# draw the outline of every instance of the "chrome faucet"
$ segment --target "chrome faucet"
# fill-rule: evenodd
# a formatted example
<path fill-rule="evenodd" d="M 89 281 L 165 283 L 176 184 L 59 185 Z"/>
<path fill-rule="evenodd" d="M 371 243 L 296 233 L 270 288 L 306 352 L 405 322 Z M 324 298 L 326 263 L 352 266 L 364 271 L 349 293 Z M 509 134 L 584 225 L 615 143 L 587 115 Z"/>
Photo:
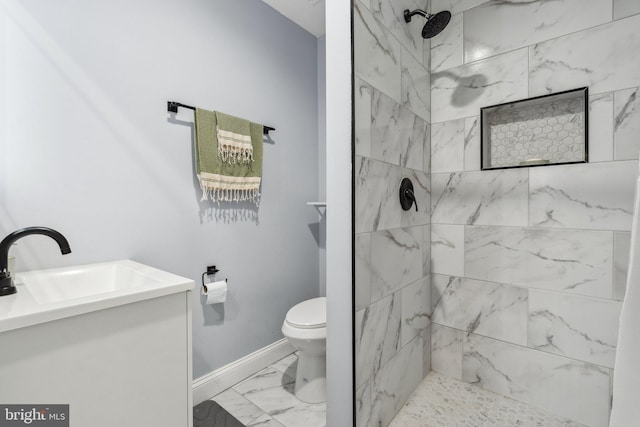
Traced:
<path fill-rule="evenodd" d="M 60 248 L 62 255 L 72 253 L 68 241 L 62 234 L 50 228 L 42 227 L 28 227 L 16 231 L 5 237 L 0 243 L 0 296 L 10 295 L 16 293 L 17 291 L 12 278 L 8 270 L 8 262 L 9 252 L 11 245 L 21 238 L 29 235 L 38 234 L 50 237 L 56 241 Z"/>

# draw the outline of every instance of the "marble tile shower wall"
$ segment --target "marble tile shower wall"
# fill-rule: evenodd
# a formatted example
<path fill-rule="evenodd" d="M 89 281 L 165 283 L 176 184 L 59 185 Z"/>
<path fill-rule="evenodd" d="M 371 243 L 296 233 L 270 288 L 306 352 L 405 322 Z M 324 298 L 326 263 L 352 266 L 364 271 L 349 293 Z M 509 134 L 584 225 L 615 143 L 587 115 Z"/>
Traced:
<path fill-rule="evenodd" d="M 386 426 L 400 409 L 430 369 L 430 319 L 431 309 L 430 268 L 430 124 L 430 44 L 420 36 L 424 21 L 418 17 L 408 25 L 403 20 L 403 9 L 425 9 L 424 0 L 356 0 L 354 13 L 355 51 L 355 110 L 356 154 L 355 165 L 356 183 L 355 194 L 356 240 L 356 389 L 358 426 Z M 402 211 L 398 198 L 400 181 L 404 177 L 411 177 L 418 202 L 418 210 Z"/>
<path fill-rule="evenodd" d="M 610 391 L 621 303 L 624 296 L 640 138 L 640 3 L 636 0 L 489 1 L 463 0 L 432 0 L 432 11 L 451 10 L 454 14 L 447 29 L 431 41 L 431 175 L 432 369 L 591 426 L 607 426 L 610 408 Z M 589 86 L 589 163 L 505 170 L 480 171 L 479 107 L 580 87 Z"/>

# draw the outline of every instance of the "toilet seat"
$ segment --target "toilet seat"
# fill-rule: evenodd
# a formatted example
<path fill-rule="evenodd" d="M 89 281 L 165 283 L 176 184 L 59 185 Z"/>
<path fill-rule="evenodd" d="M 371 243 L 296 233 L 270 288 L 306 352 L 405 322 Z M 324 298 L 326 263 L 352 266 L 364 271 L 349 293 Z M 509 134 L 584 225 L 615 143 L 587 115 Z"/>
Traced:
<path fill-rule="evenodd" d="M 290 309 L 287 313 L 285 321 L 291 328 L 306 329 L 326 328 L 326 297 L 320 297 L 301 302 Z"/>

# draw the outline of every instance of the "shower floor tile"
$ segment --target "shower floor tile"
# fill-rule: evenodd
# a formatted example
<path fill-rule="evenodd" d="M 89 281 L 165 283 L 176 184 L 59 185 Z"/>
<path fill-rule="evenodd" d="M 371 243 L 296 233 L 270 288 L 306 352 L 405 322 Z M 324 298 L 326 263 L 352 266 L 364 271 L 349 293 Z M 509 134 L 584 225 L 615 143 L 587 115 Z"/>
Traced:
<path fill-rule="evenodd" d="M 586 427 L 581 424 L 546 412 L 528 405 L 464 382 L 441 375 L 432 371 L 425 378 L 389 425 L 389 427 L 497 427 Z"/>
<path fill-rule="evenodd" d="M 308 404 L 297 399 L 294 395 L 295 374 L 297 365 L 297 355 L 293 354 L 286 357 L 227 390 L 211 398 L 245 426 L 250 427 L 326 427 L 326 404 Z"/>

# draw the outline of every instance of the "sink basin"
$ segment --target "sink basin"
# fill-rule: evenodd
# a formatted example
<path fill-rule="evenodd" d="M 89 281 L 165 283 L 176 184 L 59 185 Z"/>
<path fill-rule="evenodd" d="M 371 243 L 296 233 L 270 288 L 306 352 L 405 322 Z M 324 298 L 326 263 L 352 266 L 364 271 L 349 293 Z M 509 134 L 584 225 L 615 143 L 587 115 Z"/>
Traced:
<path fill-rule="evenodd" d="M 129 260 L 111 262 L 48 270 L 36 271 L 18 274 L 14 281 L 17 288 L 17 294 L 0 297 L 0 332 L 98 310 L 193 289 L 194 281 Z"/>
<path fill-rule="evenodd" d="M 160 280 L 144 273 L 145 272 L 122 263 L 109 263 L 99 265 L 87 266 L 58 270 L 33 272 L 19 275 L 18 280 L 29 292 L 37 303 L 45 304 L 122 291 L 162 284 Z"/>

